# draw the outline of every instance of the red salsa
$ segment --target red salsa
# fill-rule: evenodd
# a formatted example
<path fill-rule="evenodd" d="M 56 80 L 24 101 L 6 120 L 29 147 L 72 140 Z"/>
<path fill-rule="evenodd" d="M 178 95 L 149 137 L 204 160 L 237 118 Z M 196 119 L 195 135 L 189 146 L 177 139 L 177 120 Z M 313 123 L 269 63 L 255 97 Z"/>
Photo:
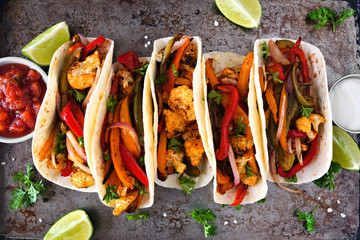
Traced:
<path fill-rule="evenodd" d="M 31 69 L 27 66 L 22 64 L 7 64 L 0 66 L 0 136 L 12 138 L 20 137 L 32 132 L 35 126 L 36 118 L 46 91 L 46 85 L 42 78 L 41 74 L 35 70 Z"/>

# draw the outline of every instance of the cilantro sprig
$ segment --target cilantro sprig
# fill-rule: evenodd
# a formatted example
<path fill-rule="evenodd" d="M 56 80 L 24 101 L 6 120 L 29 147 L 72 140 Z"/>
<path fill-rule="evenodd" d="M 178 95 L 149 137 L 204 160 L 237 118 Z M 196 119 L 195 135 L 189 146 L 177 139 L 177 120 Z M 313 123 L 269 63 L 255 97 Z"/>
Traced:
<path fill-rule="evenodd" d="M 291 182 L 295 183 L 298 182 L 297 175 L 296 174 L 288 178 L 285 178 L 286 183 L 287 182 Z"/>
<path fill-rule="evenodd" d="M 218 104 L 220 104 L 223 99 L 223 96 L 220 91 L 219 91 L 212 89 L 208 95 L 208 97 L 212 99 Z"/>
<path fill-rule="evenodd" d="M 266 198 L 264 198 L 259 200 L 258 199 L 257 204 L 261 204 L 265 202 L 266 200 Z"/>
<path fill-rule="evenodd" d="M 134 220 L 132 221 L 141 220 L 145 220 L 149 218 L 149 214 L 148 213 L 140 214 L 139 214 L 137 210 L 136 214 L 132 215 L 127 215 L 127 220 L 129 221 Z"/>
<path fill-rule="evenodd" d="M 144 64 L 143 66 L 138 69 L 134 70 L 143 76 L 145 76 L 145 74 L 147 70 L 149 64 Z"/>
<path fill-rule="evenodd" d="M 177 71 L 176 68 L 175 64 L 172 64 L 172 71 L 175 77 L 178 77 L 179 73 L 178 69 Z"/>
<path fill-rule="evenodd" d="M 155 84 L 158 85 L 159 84 L 163 84 L 167 81 L 167 77 L 165 76 L 160 76 L 162 77 L 159 77 L 155 80 Z"/>
<path fill-rule="evenodd" d="M 67 93 L 72 94 L 77 102 L 82 103 L 86 97 L 86 94 L 81 91 L 75 90 L 77 89 L 71 89 L 73 90 L 68 90 Z"/>
<path fill-rule="evenodd" d="M 134 184 L 135 187 L 139 189 L 141 195 L 142 194 L 147 194 L 148 193 L 145 189 L 144 191 L 144 186 L 136 179 L 135 183 Z"/>
<path fill-rule="evenodd" d="M 168 143 L 168 148 L 170 148 L 178 153 L 182 152 L 181 151 L 181 149 L 180 149 L 183 145 L 175 138 L 171 138 Z"/>
<path fill-rule="evenodd" d="M 328 188 L 328 190 L 334 190 L 335 188 L 335 178 L 334 173 L 338 173 L 341 167 L 341 165 L 340 164 L 336 162 L 332 162 L 329 170 L 328 173 L 327 173 L 320 178 L 314 181 L 315 184 L 321 188 Z"/>
<path fill-rule="evenodd" d="M 307 107 L 301 106 L 301 116 L 305 117 L 309 117 L 312 112 L 313 112 L 314 108 Z"/>
<path fill-rule="evenodd" d="M 111 94 L 107 100 L 106 107 L 107 110 L 113 113 L 115 112 L 116 107 L 118 103 L 118 102 L 114 96 L 114 95 Z"/>
<path fill-rule="evenodd" d="M 13 181 L 17 182 L 22 185 L 14 189 L 11 193 L 12 198 L 10 201 L 10 205 L 9 207 L 11 210 L 20 209 L 22 206 L 26 208 L 34 204 L 37 200 L 37 195 L 45 190 L 44 185 L 41 180 L 37 181 L 34 181 L 33 176 L 36 172 L 35 168 L 31 166 L 27 166 L 26 174 L 21 171 L 13 176 Z"/>
<path fill-rule="evenodd" d="M 265 40 L 262 45 L 262 47 L 263 57 L 266 61 L 269 55 L 269 51 L 268 46 Z"/>
<path fill-rule="evenodd" d="M 78 138 L 79 146 L 84 146 L 84 140 L 83 136 L 81 136 Z"/>
<path fill-rule="evenodd" d="M 117 192 L 116 190 L 116 186 L 115 185 L 111 186 L 108 184 L 107 183 L 106 189 L 106 193 L 103 198 L 103 201 L 107 202 L 105 203 L 110 203 L 112 200 L 116 199 L 120 199 L 120 197 Z"/>
<path fill-rule="evenodd" d="M 308 17 L 312 20 L 317 22 L 319 24 L 315 25 L 315 29 L 317 29 L 324 26 L 329 22 L 332 26 L 332 31 L 335 32 L 336 30 L 336 25 L 341 26 L 344 20 L 352 16 L 355 12 L 355 11 L 351 9 L 347 9 L 341 12 L 338 12 L 329 8 L 325 7 L 321 7 L 319 8 L 314 10 L 310 12 L 309 11 Z"/>
<path fill-rule="evenodd" d="M 314 226 L 316 223 L 316 221 L 313 215 L 313 212 L 320 206 L 316 206 L 310 213 L 304 212 L 300 212 L 298 209 L 295 213 L 298 217 L 300 222 L 302 222 L 304 219 L 305 221 L 303 225 L 306 230 L 310 233 L 314 231 Z"/>
<path fill-rule="evenodd" d="M 203 224 L 204 228 L 205 236 L 206 238 L 210 236 L 214 236 L 217 234 L 216 229 L 217 231 L 217 226 L 209 224 L 209 222 L 214 221 L 216 218 L 215 214 L 213 213 L 211 209 L 201 209 L 195 208 L 192 212 L 185 214 L 187 215 L 191 215 L 193 219 L 197 222 L 201 224 Z"/>
<path fill-rule="evenodd" d="M 193 178 L 194 177 L 190 177 L 182 176 L 178 178 L 179 180 L 180 185 L 185 193 L 187 194 L 191 194 L 191 192 L 195 187 L 195 182 Z"/>
<path fill-rule="evenodd" d="M 253 167 L 252 169 L 248 164 L 244 165 L 246 166 L 246 178 L 253 176 L 255 176 L 255 175 L 252 171 Z"/>
<path fill-rule="evenodd" d="M 66 134 L 59 133 L 57 134 L 56 135 L 56 144 L 54 148 L 55 153 L 58 154 L 65 153 L 66 145 L 65 141 L 66 139 Z"/>
<path fill-rule="evenodd" d="M 233 134 L 233 135 L 239 137 L 237 136 L 241 136 L 245 134 L 246 124 L 244 124 L 242 123 L 243 119 L 242 118 L 240 119 L 236 119 L 237 123 L 237 125 Z"/>

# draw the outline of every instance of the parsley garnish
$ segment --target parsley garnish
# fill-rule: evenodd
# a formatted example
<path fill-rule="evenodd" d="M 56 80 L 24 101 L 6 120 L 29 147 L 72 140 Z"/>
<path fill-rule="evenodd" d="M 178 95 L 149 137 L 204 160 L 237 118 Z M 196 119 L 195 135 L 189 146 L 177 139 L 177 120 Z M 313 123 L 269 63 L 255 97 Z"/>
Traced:
<path fill-rule="evenodd" d="M 77 102 L 82 103 L 86 97 L 86 94 L 81 91 L 79 91 L 75 89 L 71 90 L 68 90 L 67 93 L 72 94 Z"/>
<path fill-rule="evenodd" d="M 246 178 L 253 176 L 255 176 L 255 175 L 252 171 L 253 168 L 249 167 L 247 163 L 245 166 L 246 166 Z"/>
<path fill-rule="evenodd" d="M 147 70 L 149 64 L 146 64 L 144 65 L 138 69 L 134 70 L 143 76 L 145 76 L 145 74 Z"/>
<path fill-rule="evenodd" d="M 139 160 L 138 161 L 138 162 L 140 166 L 144 166 L 145 164 L 144 160 L 144 156 L 141 156 Z"/>
<path fill-rule="evenodd" d="M 176 68 L 175 64 L 172 64 L 172 71 L 175 77 L 178 77 L 179 73 L 178 69 L 177 71 Z"/>
<path fill-rule="evenodd" d="M 223 208 L 228 205 L 226 204 L 222 204 L 222 208 Z"/>
<path fill-rule="evenodd" d="M 135 187 L 139 189 L 140 193 L 141 194 L 145 194 L 149 193 L 145 190 L 144 189 L 143 185 L 136 179 L 135 183 L 134 184 Z"/>
<path fill-rule="evenodd" d="M 297 211 L 295 214 L 297 215 L 300 221 L 301 221 L 305 220 L 304 225 L 303 225 L 305 229 L 309 232 L 313 232 L 314 230 L 314 226 L 316 222 L 315 218 L 314 220 L 313 212 L 320 206 L 316 206 L 310 213 L 305 212 L 303 213 L 298 210 Z"/>
<path fill-rule="evenodd" d="M 213 213 L 211 209 L 199 209 L 195 208 L 192 212 L 185 214 L 187 215 L 191 215 L 195 221 L 201 224 L 203 224 L 204 228 L 205 236 L 206 238 L 210 236 L 214 236 L 218 233 L 216 233 L 217 226 L 216 226 L 209 224 L 209 222 L 214 221 L 216 218 L 215 214 Z"/>
<path fill-rule="evenodd" d="M 285 178 L 286 183 L 287 182 L 291 182 L 296 183 L 298 181 L 297 176 L 296 174 L 288 178 Z"/>
<path fill-rule="evenodd" d="M 341 12 L 338 12 L 329 8 L 325 7 L 322 7 L 317 9 L 310 12 L 309 11 L 308 17 L 312 20 L 316 21 L 320 21 L 316 26 L 315 24 L 315 29 L 325 26 L 328 22 L 332 24 L 332 31 L 335 32 L 336 30 L 336 25 L 341 26 L 341 25 L 345 19 L 349 18 L 351 16 L 355 13 L 355 11 L 351 9 L 347 9 Z"/>
<path fill-rule="evenodd" d="M 55 145 L 54 150 L 56 154 L 60 154 L 65 152 L 66 146 L 65 140 L 66 138 L 66 134 L 65 134 L 60 133 L 56 134 L 56 147 Z"/>
<path fill-rule="evenodd" d="M 13 176 L 13 181 L 17 182 L 22 185 L 21 186 L 14 189 L 11 193 L 12 198 L 10 201 L 10 205 L 9 207 L 11 210 L 20 209 L 22 206 L 26 208 L 29 207 L 37 201 L 37 195 L 41 193 L 41 192 L 45 190 L 44 186 L 41 180 L 39 181 L 34 182 L 33 178 L 32 177 L 33 175 L 36 171 L 34 167 L 28 165 L 27 167 L 26 174 L 21 171 Z M 25 187 L 25 191 L 24 189 L 23 187 Z"/>
<path fill-rule="evenodd" d="M 220 92 L 213 89 L 212 89 L 208 95 L 208 97 L 212 99 L 218 104 L 220 104 L 223 99 L 223 95 Z"/>
<path fill-rule="evenodd" d="M 266 42 L 265 40 L 262 45 L 263 57 L 266 61 L 269 55 L 269 51 L 268 46 Z"/>
<path fill-rule="evenodd" d="M 170 148 L 178 153 L 180 153 L 181 152 L 180 147 L 182 147 L 182 145 L 176 138 L 172 138 L 169 140 L 168 147 Z"/>
<path fill-rule="evenodd" d="M 113 113 L 115 112 L 116 107 L 118 103 L 118 102 L 114 96 L 115 95 L 110 95 L 108 99 L 107 98 L 106 109 L 109 111 Z"/>
<path fill-rule="evenodd" d="M 83 136 L 81 136 L 78 138 L 79 146 L 84 146 L 84 140 Z"/>
<path fill-rule="evenodd" d="M 117 192 L 116 187 L 115 185 L 111 186 L 110 186 L 108 182 L 106 189 L 106 193 L 103 198 L 103 201 L 107 202 L 105 203 L 110 203 L 111 201 L 112 200 L 116 199 L 120 199 L 120 197 Z"/>
<path fill-rule="evenodd" d="M 191 192 L 195 187 L 195 182 L 193 178 L 192 177 L 188 177 L 182 176 L 180 177 L 179 178 L 180 186 L 182 187 L 183 191 L 187 194 L 191 194 Z"/>
<path fill-rule="evenodd" d="M 301 107 L 301 115 L 304 117 L 309 117 L 311 113 L 312 113 L 314 109 L 313 108 L 309 108 L 302 106 Z"/>
<path fill-rule="evenodd" d="M 341 165 L 340 164 L 336 162 L 332 162 L 329 170 L 328 173 L 327 173 L 320 178 L 314 181 L 315 184 L 321 188 L 327 188 L 330 190 L 334 190 L 335 188 L 335 178 L 334 173 L 338 173 L 341 167 Z"/>
<path fill-rule="evenodd" d="M 104 154 L 103 157 L 105 161 L 107 161 L 111 159 L 111 155 L 109 154 Z"/>
<path fill-rule="evenodd" d="M 235 136 L 240 136 L 244 135 L 246 127 L 246 126 L 247 125 L 242 123 L 243 119 L 236 119 L 237 123 L 237 125 L 233 134 Z"/>
<path fill-rule="evenodd" d="M 127 220 L 145 220 L 149 218 L 149 214 L 148 213 L 140 214 L 139 214 L 137 210 L 136 214 L 132 215 L 127 215 Z"/>
<path fill-rule="evenodd" d="M 160 76 L 162 77 L 158 77 L 155 81 L 155 84 L 159 85 L 157 84 L 162 84 L 166 82 L 167 81 L 167 77 L 165 76 Z"/>
<path fill-rule="evenodd" d="M 273 79 L 275 82 L 284 83 L 284 81 L 280 80 L 279 77 L 279 72 L 275 72 L 275 74 L 272 69 L 271 72 L 272 73 L 267 73 L 267 72 L 265 73 L 272 75 Z"/>
<path fill-rule="evenodd" d="M 235 207 L 236 210 L 241 210 L 242 208 L 242 206 L 240 205 L 238 205 L 236 206 Z"/>
<path fill-rule="evenodd" d="M 266 200 L 266 198 L 264 198 L 262 199 L 257 201 L 257 204 L 260 204 L 265 202 Z"/>

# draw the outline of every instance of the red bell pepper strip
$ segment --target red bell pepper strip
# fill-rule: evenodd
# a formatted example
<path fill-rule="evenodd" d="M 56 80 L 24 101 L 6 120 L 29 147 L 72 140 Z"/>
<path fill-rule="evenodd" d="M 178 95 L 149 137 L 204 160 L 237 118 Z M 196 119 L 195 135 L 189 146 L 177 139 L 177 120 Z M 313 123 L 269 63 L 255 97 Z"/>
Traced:
<path fill-rule="evenodd" d="M 303 73 L 304 79 L 304 83 L 310 83 L 309 70 L 307 62 L 305 55 L 305 54 L 301 49 L 297 48 L 293 48 L 288 51 L 292 54 L 299 56 L 299 59 L 300 57 Z M 292 62 L 292 64 L 295 60 L 295 57 Z M 291 58 L 290 62 L 292 60 Z"/>
<path fill-rule="evenodd" d="M 72 105 L 72 111 L 76 120 L 79 124 L 82 129 L 83 129 L 84 123 L 84 115 L 82 111 L 80 106 L 77 103 L 73 102 Z"/>
<path fill-rule="evenodd" d="M 299 138 L 303 139 L 307 137 L 307 135 L 303 132 L 293 129 L 290 129 L 288 132 L 287 138 Z"/>
<path fill-rule="evenodd" d="M 68 102 L 63 109 L 60 115 L 60 117 L 70 128 L 75 134 L 78 137 L 76 138 L 83 137 L 83 130 L 79 123 L 77 121 L 72 110 L 73 109 L 72 105 L 75 103 L 69 102 Z"/>
<path fill-rule="evenodd" d="M 73 162 L 69 160 L 68 159 L 67 166 L 63 169 L 61 171 L 61 176 L 66 177 L 71 175 L 71 174 L 74 170 L 75 169 L 71 166 L 73 166 Z"/>
<path fill-rule="evenodd" d="M 165 91 L 170 94 L 171 89 L 174 87 L 176 76 L 175 77 L 174 72 L 178 71 L 180 61 L 184 53 L 186 48 L 189 46 L 191 39 L 190 37 L 181 47 L 177 50 L 173 60 L 168 70 L 166 75 L 167 79 L 163 86 L 164 91 Z"/>
<path fill-rule="evenodd" d="M 111 95 L 115 95 L 117 92 L 118 87 L 119 83 L 119 78 L 115 76 L 111 87 L 110 93 Z"/>
<path fill-rule="evenodd" d="M 102 150 L 105 150 L 106 146 L 105 139 L 105 135 L 107 127 L 108 122 L 108 118 L 109 112 L 106 112 L 106 113 L 103 124 L 101 134 L 101 144 Z"/>
<path fill-rule="evenodd" d="M 128 52 L 123 54 L 118 57 L 117 60 L 119 63 L 123 64 L 127 67 L 132 71 L 133 71 L 140 68 L 140 63 L 138 57 L 136 53 L 132 51 L 130 51 Z"/>
<path fill-rule="evenodd" d="M 269 73 L 274 73 L 278 72 L 279 74 L 278 78 L 283 81 L 285 80 L 285 76 L 284 75 L 283 70 L 280 64 L 275 63 L 274 65 L 266 67 L 266 71 Z"/>
<path fill-rule="evenodd" d="M 85 48 L 86 46 L 84 44 L 80 43 L 76 43 L 76 44 L 69 48 L 68 52 L 69 56 L 75 49 L 80 48 Z"/>
<path fill-rule="evenodd" d="M 100 36 L 99 37 L 88 44 L 84 49 L 83 55 L 82 59 L 84 60 L 92 50 L 96 49 L 94 48 L 100 45 L 106 41 L 106 39 L 104 37 Z"/>
<path fill-rule="evenodd" d="M 278 174 L 282 177 L 287 178 L 291 177 L 301 170 L 309 164 L 310 164 L 316 154 L 318 146 L 318 134 L 315 139 L 314 139 L 308 152 L 304 158 L 303 159 L 303 165 L 300 165 L 300 163 L 298 163 L 288 171 L 285 172 L 281 166 L 279 165 L 278 169 Z"/>
<path fill-rule="evenodd" d="M 121 139 L 121 137 L 119 143 L 119 148 L 121 156 L 121 159 L 123 163 L 125 168 L 131 173 L 142 183 L 147 187 L 149 187 L 149 183 L 148 179 L 146 175 L 142 169 L 138 164 L 138 163 L 135 159 L 126 148 Z"/>
<path fill-rule="evenodd" d="M 164 129 L 165 131 L 165 118 L 162 118 L 158 126 L 158 131 L 159 133 L 163 131 Z"/>
<path fill-rule="evenodd" d="M 220 148 L 216 150 L 216 159 L 221 160 L 225 160 L 228 155 L 229 147 L 229 128 L 234 115 L 238 106 L 239 98 L 239 94 L 237 88 L 231 85 L 220 85 L 216 87 L 222 92 L 228 93 L 230 101 L 228 101 L 222 121 L 221 131 Z"/>
<path fill-rule="evenodd" d="M 241 203 L 245 196 L 247 191 L 248 185 L 246 185 L 240 182 L 240 184 L 235 187 L 237 187 L 236 191 L 236 195 L 234 200 L 232 204 L 229 206 L 237 206 Z"/>

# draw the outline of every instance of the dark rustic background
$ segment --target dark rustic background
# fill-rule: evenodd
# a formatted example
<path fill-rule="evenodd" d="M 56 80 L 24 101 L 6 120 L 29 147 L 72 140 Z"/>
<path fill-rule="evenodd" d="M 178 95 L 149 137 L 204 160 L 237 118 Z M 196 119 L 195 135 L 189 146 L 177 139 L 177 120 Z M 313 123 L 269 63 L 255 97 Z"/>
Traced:
<path fill-rule="evenodd" d="M 17 186 L 10 178 L 20 170 L 24 171 L 27 165 L 32 164 L 31 151 L 31 140 L 17 144 L 0 144 L 0 162 L 6 163 L 0 165 L 0 238 L 42 238 L 54 222 L 62 216 L 75 209 L 84 209 L 89 214 L 94 226 L 94 239 L 167 239 L 198 239 L 204 238 L 202 227 L 185 214 L 196 208 L 211 208 L 218 217 L 214 223 L 218 227 L 217 236 L 212 239 L 309 239 L 356 239 L 359 234 L 359 173 L 342 170 L 337 175 L 337 185 L 334 191 L 319 188 L 313 183 L 299 185 L 302 195 L 296 195 L 283 191 L 274 184 L 270 182 L 266 203 L 247 205 L 238 211 L 231 207 L 222 207 L 213 203 L 212 192 L 212 183 L 201 189 L 195 190 L 189 197 L 180 191 L 155 186 L 155 204 L 149 209 L 140 210 L 140 213 L 148 212 L 151 217 L 147 220 L 132 222 L 126 220 L 126 214 L 116 217 L 112 215 L 112 209 L 104 206 L 95 193 L 89 194 L 68 190 L 46 181 L 46 192 L 35 205 L 29 208 L 13 211 L 9 211 L 10 192 Z M 258 38 L 279 37 L 296 39 L 299 35 L 306 41 L 318 46 L 324 55 L 327 65 L 329 87 L 342 76 L 353 73 L 360 73 L 359 54 L 359 18 L 350 18 L 333 34 L 328 26 L 317 30 L 306 23 L 306 14 L 317 7 L 325 6 L 340 10 L 351 7 L 359 12 L 360 0 L 338 1 L 274 0 L 260 0 L 263 8 L 262 21 L 258 29 L 245 29 L 233 24 L 223 17 L 216 7 L 213 0 L 165 1 L 148 0 L 104 1 L 97 0 L 83 1 L 56 1 L 14 0 L 0 2 L 0 57 L 11 56 L 22 56 L 21 48 L 33 38 L 54 24 L 63 21 L 67 22 L 73 35 L 80 31 L 87 36 L 103 35 L 115 41 L 114 57 L 128 50 L 134 50 L 141 56 L 150 56 L 154 39 L 173 35 L 178 32 L 201 36 L 203 41 L 203 52 L 215 50 L 230 51 L 245 55 L 252 50 L 254 41 Z M 317 221 L 314 234 L 307 233 L 294 214 L 294 210 L 311 211 L 317 204 L 320 208 L 313 213 Z M 150 44 L 146 49 L 145 45 L 149 40 Z M 214 26 L 216 20 L 220 25 Z M 341 217 L 341 213 L 347 216 Z"/>

